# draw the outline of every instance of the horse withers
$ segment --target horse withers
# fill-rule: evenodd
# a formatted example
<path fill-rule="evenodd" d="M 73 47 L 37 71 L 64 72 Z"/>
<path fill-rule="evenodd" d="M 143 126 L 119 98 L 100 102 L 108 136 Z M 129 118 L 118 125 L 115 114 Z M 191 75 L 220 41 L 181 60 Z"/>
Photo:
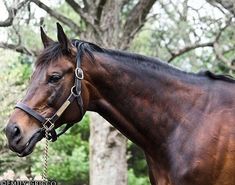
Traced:
<path fill-rule="evenodd" d="M 150 180 L 152 185 L 235 185 L 235 81 L 228 77 L 207 72 L 198 74 L 187 73 L 174 68 L 156 59 L 126 52 L 105 49 L 91 43 L 79 40 L 69 40 L 65 34 L 61 26 L 57 23 L 58 37 L 58 42 L 51 40 L 41 28 L 41 37 L 44 45 L 44 49 L 37 59 L 32 77 L 25 96 L 17 105 L 9 120 L 6 131 L 10 149 L 22 156 L 26 156 L 31 153 L 35 145 L 48 133 L 50 140 L 55 141 L 60 134 L 55 133 L 57 128 L 66 123 L 66 130 L 75 123 L 81 120 L 86 111 L 96 111 L 128 138 L 142 148 L 145 153 L 149 169 Z"/>

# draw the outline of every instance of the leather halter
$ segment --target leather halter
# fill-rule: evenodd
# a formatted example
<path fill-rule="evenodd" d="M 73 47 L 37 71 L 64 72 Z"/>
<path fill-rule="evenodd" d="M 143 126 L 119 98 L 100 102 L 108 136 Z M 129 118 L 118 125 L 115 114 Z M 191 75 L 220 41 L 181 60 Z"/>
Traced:
<path fill-rule="evenodd" d="M 70 94 L 66 100 L 58 110 L 49 118 L 47 118 L 43 116 L 39 113 L 31 108 L 27 105 L 21 102 L 17 103 L 15 107 L 16 108 L 18 108 L 22 110 L 34 118 L 42 125 L 41 132 L 43 132 L 45 138 L 45 131 L 49 133 L 49 138 L 52 142 L 56 141 L 58 137 L 64 133 L 72 126 L 73 126 L 73 123 L 68 123 L 61 132 L 57 134 L 55 128 L 55 123 L 74 100 L 76 99 L 80 110 L 81 115 L 82 117 L 84 113 L 83 108 L 83 101 L 81 95 L 81 80 L 84 78 L 83 71 L 81 68 L 81 65 L 82 49 L 81 49 L 83 42 L 76 40 L 72 43 L 77 49 L 76 64 L 76 68 L 74 72 L 75 74 L 75 81 L 74 85 L 71 89 L 71 93 Z"/>

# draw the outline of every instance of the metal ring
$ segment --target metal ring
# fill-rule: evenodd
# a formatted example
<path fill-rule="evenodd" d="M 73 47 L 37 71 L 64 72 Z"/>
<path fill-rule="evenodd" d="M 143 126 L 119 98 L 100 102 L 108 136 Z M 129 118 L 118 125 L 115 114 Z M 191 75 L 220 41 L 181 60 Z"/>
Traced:
<path fill-rule="evenodd" d="M 84 74 L 82 69 L 77 67 L 75 70 L 75 76 L 79 79 L 81 80 L 84 79 Z"/>
<path fill-rule="evenodd" d="M 80 96 L 81 92 L 78 93 L 76 90 L 76 86 L 74 85 L 71 89 L 71 94 L 72 94 L 76 97 Z"/>
<path fill-rule="evenodd" d="M 43 126 L 46 131 L 51 131 L 54 127 L 54 122 L 53 124 L 50 120 L 50 118 L 46 119 L 46 122 L 43 123 Z M 48 125 L 47 127 L 47 123 L 50 123 L 49 127 Z"/>

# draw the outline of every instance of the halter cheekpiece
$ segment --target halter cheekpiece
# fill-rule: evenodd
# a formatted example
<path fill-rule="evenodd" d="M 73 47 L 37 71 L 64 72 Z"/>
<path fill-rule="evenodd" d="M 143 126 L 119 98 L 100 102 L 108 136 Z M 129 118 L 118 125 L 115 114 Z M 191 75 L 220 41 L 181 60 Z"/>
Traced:
<path fill-rule="evenodd" d="M 52 117 L 48 118 L 45 117 L 25 104 L 21 102 L 17 103 L 15 107 L 16 108 L 18 108 L 22 110 L 34 118 L 42 125 L 41 132 L 44 132 L 43 133 L 45 137 L 45 131 L 49 133 L 49 138 L 52 142 L 56 141 L 58 137 L 66 132 L 73 124 L 66 124 L 66 125 L 61 132 L 57 134 L 55 128 L 55 123 L 74 100 L 76 99 L 82 116 L 84 114 L 83 107 L 83 101 L 81 95 L 81 81 L 84 77 L 83 70 L 81 69 L 81 65 L 82 49 L 81 49 L 83 42 L 82 42 L 78 40 L 73 40 L 72 43 L 77 49 L 76 63 L 76 67 L 74 72 L 75 80 L 74 85 L 71 89 L 71 90 L 70 94 L 66 100 L 58 110 L 54 113 Z"/>

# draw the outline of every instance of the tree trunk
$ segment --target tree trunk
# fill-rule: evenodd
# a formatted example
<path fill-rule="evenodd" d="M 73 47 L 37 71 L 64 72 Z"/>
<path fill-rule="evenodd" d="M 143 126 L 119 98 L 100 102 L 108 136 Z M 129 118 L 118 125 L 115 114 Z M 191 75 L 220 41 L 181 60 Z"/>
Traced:
<path fill-rule="evenodd" d="M 127 185 L 127 173 L 126 150 L 126 139 L 120 133 L 101 117 L 96 113 L 90 113 L 91 120 L 90 133 L 91 133 L 90 140 L 90 185 Z"/>
<path fill-rule="evenodd" d="M 127 168 L 126 151 L 126 147 L 127 139 L 109 123 L 96 113 L 90 113 L 91 120 L 90 129 L 90 156 L 89 160 L 90 166 L 90 185 L 127 185 Z M 85 38 L 85 39 L 98 44 L 103 47 L 110 48 L 118 48 L 119 19 L 120 6 L 120 2 L 108 0 L 102 10 L 103 12 L 100 16 L 100 20 L 96 23 L 99 24 L 100 32 L 101 36 L 97 33 L 93 31 L 93 27 L 88 25 L 85 33 L 81 36 Z M 98 11 L 93 11 L 96 13 Z"/>
<path fill-rule="evenodd" d="M 93 113 L 91 114 L 90 137 L 90 185 L 127 185 L 127 167 L 126 152 L 127 140 L 123 135 L 97 114 Z M 86 32 L 80 36 L 86 40 L 89 40 L 98 44 L 102 47 L 119 49 L 120 48 L 128 48 L 131 40 L 133 39 L 135 34 L 143 25 L 143 23 L 147 14 L 156 0 L 150 0 L 146 2 L 145 0 L 140 0 L 130 13 L 129 19 L 127 20 L 126 24 L 122 25 L 121 14 L 121 10 L 124 4 L 129 1 L 123 0 L 114 1 L 112 0 L 102 0 L 98 2 L 96 10 L 92 10 L 92 7 L 89 7 L 89 15 L 96 17 L 93 25 L 87 25 Z"/>

